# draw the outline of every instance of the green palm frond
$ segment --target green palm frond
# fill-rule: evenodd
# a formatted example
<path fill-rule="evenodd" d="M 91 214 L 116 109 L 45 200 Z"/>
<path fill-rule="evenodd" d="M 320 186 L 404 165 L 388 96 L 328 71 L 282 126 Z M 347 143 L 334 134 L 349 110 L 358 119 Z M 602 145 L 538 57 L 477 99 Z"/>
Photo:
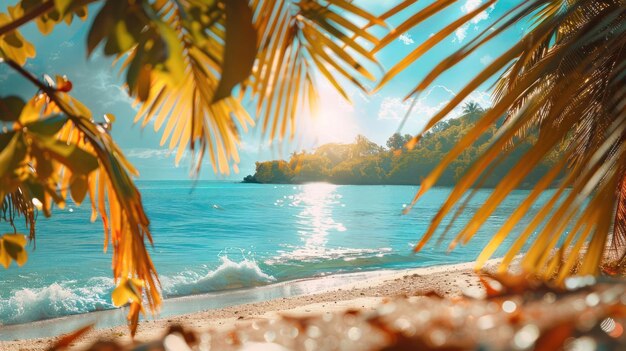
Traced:
<path fill-rule="evenodd" d="M 523 270 L 549 278 L 557 276 L 560 281 L 572 272 L 575 264 L 582 259 L 579 274 L 595 274 L 609 251 L 608 244 L 612 243 L 614 250 L 620 252 L 625 241 L 624 218 L 626 214 L 623 206 L 626 157 L 626 112 L 625 108 L 626 58 L 626 7 L 623 1 L 578 0 L 574 1 L 527 1 L 519 4 L 457 51 L 443 60 L 415 87 L 410 96 L 421 92 L 443 73 L 455 66 L 499 34 L 522 22 L 533 21 L 531 28 L 521 39 L 479 73 L 438 113 L 428 123 L 426 131 L 440 121 L 476 89 L 504 70 L 495 86 L 493 106 L 458 143 L 423 182 L 413 204 L 436 183 L 442 173 L 473 141 L 490 128 L 504 115 L 506 120 L 491 144 L 459 181 L 435 217 L 415 250 L 421 249 L 457 205 L 463 207 L 464 199 L 488 174 L 489 168 L 507 158 L 507 147 L 513 147 L 536 137 L 533 145 L 509 172 L 451 243 L 450 249 L 460 243 L 467 243 L 501 203 L 543 159 L 562 149 L 560 160 L 543 177 L 497 232 L 478 258 L 477 268 L 481 267 L 535 204 L 541 208 L 516 239 L 504 258 L 501 268 L 505 270 L 526 243 L 530 245 L 522 260 Z M 383 84 L 414 62 L 424 53 L 492 3 L 488 1 L 474 11 L 447 26 L 416 49 L 388 72 Z M 556 183 L 558 188 L 546 203 L 538 203 L 539 194 Z M 425 9 L 411 18 L 431 14 Z M 414 145 L 421 139 L 419 134 L 409 144 Z"/>

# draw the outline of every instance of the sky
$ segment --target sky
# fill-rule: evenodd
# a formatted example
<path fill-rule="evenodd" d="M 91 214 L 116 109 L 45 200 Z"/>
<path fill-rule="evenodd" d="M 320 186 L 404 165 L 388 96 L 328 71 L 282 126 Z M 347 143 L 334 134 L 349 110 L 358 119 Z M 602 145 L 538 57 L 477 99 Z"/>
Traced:
<path fill-rule="evenodd" d="M 481 31 L 490 28 L 494 20 L 516 5 L 518 1 L 501 0 L 454 33 L 374 94 L 365 94 L 356 88 L 348 87 L 347 92 L 352 102 L 347 102 L 321 77 L 315 80 L 319 91 L 319 107 L 313 115 L 310 111 L 300 111 L 295 140 L 271 143 L 262 139 L 257 127 L 242 135 L 239 172 L 228 175 L 216 175 L 207 162 L 198 179 L 239 179 L 254 172 L 254 162 L 288 157 L 292 151 L 309 150 L 328 142 L 350 143 L 359 133 L 383 146 L 389 136 L 397 131 L 412 101 L 404 98 L 434 66 L 448 55 L 459 49 Z M 177 167 L 174 163 L 174 154 L 164 146 L 160 146 L 161 132 L 155 131 L 150 124 L 144 129 L 132 122 L 138 106 L 134 106 L 122 85 L 124 79 L 109 57 L 104 57 L 99 49 L 88 58 L 86 52 L 86 35 L 97 8 L 91 7 L 89 21 L 75 21 L 70 25 L 58 25 L 51 34 L 43 37 L 32 23 L 22 28 L 22 34 L 36 46 L 37 56 L 27 62 L 26 67 L 37 75 L 66 75 L 73 83 L 72 94 L 88 106 L 96 117 L 110 112 L 117 117 L 112 132 L 114 138 L 140 173 L 140 180 L 173 179 L 189 179 L 191 165 L 189 158 L 183 158 Z M 418 97 L 413 110 L 400 132 L 414 134 L 420 132 L 430 117 L 442 107 L 474 76 L 524 34 L 524 23 L 504 33 L 443 75 Z M 375 56 L 386 71 L 444 26 L 479 6 L 484 0 L 460 0 L 440 13 L 403 34 Z M 32 85 L 0 64 L 0 96 L 17 95 L 29 98 L 37 91 Z M 381 14 L 401 1 L 398 0 L 356 0 L 356 4 L 375 14 Z M 397 26 L 410 15 L 434 1 L 420 1 L 388 21 L 391 27 Z M 490 84 L 473 92 L 468 100 L 477 102 L 485 108 L 491 105 Z M 6 12 L 7 5 L 13 5 L 15 1 L 0 0 L 0 12 Z M 376 28 L 373 33 L 380 38 L 390 29 Z M 373 72 L 378 78 L 384 74 L 378 67 Z M 448 118 L 453 118 L 461 114 L 457 108 Z M 363 19 L 351 18 L 356 24 L 364 24 Z M 369 82 L 368 87 L 374 87 L 377 82 Z M 251 103 L 244 102 L 245 107 L 252 107 Z"/>

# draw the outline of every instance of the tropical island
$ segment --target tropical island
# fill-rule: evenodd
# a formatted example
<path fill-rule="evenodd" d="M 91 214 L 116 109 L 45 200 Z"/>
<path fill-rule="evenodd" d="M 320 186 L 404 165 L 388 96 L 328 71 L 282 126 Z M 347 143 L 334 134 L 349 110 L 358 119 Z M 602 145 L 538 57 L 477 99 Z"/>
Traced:
<path fill-rule="evenodd" d="M 467 102 L 463 108 L 463 113 L 460 117 L 439 122 L 419 140 L 413 148 L 406 148 L 413 136 L 408 134 L 395 133 L 388 138 L 384 147 L 359 134 L 351 144 L 330 143 L 322 145 L 310 152 L 304 151 L 292 153 L 289 160 L 276 160 L 257 162 L 254 175 L 248 175 L 243 179 L 243 183 L 254 183 L 299 184 L 313 182 L 325 182 L 342 185 L 418 185 L 434 168 L 438 163 L 474 125 L 487 111 L 475 102 Z M 468 148 L 444 171 L 437 184 L 441 186 L 454 186 L 481 153 L 492 143 L 495 133 L 506 119 L 502 118 Z M 495 187 L 511 168 L 532 146 L 536 138 L 528 138 L 522 142 L 513 150 L 503 149 L 503 153 L 509 153 L 508 157 L 491 169 L 481 186 L 487 188 Z M 545 159 L 521 182 L 520 188 L 529 188 L 551 169 L 559 159 L 556 151 Z"/>

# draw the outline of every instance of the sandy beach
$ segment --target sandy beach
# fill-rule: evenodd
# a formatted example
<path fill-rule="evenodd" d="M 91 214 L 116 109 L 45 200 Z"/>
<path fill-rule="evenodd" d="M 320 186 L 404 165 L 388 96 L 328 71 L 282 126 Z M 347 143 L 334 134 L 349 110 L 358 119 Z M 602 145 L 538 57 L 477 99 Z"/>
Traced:
<path fill-rule="evenodd" d="M 273 299 L 261 302 L 237 305 L 223 308 L 206 310 L 188 314 L 154 319 L 149 318 L 140 323 L 136 337 L 136 341 L 146 341 L 162 335 L 170 324 L 178 324 L 197 330 L 225 330 L 247 326 L 256 321 L 269 320 L 281 316 L 296 316 L 317 315 L 351 309 L 371 310 L 389 298 L 400 296 L 417 296 L 432 292 L 448 297 L 464 295 L 479 296 L 484 293 L 476 275 L 472 269 L 473 263 L 460 264 L 392 271 L 356 282 L 309 294 L 294 297 Z M 125 344 L 131 342 L 126 325 L 109 328 L 96 329 L 89 332 L 76 343 L 75 348 L 90 344 L 99 339 L 114 339 Z M 0 350 L 46 350 L 59 336 L 47 338 L 0 341 Z"/>

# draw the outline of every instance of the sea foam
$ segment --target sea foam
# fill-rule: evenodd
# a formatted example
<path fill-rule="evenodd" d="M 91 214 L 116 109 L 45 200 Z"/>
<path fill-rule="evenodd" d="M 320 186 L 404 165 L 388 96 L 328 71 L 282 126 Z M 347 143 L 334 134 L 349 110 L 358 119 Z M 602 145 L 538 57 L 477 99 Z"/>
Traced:
<path fill-rule="evenodd" d="M 232 261 L 226 256 L 220 256 L 221 263 L 216 269 L 203 275 L 198 273 L 183 273 L 175 276 L 165 277 L 161 279 L 164 294 L 167 296 L 177 296 L 195 294 L 223 290 L 250 287 L 265 285 L 277 281 L 274 277 L 264 272 L 259 266 L 255 260 L 245 258 L 238 262 Z"/>
<path fill-rule="evenodd" d="M 110 299 L 110 294 L 113 288 L 113 282 L 111 278 L 99 277 L 81 281 L 72 281 L 56 282 L 44 287 L 34 288 L 26 288 L 12 291 L 8 297 L 0 297 L 0 325 L 25 323 L 40 320 L 60 317 L 69 315 L 114 308 Z M 164 297 L 181 296 L 224 290 L 259 286 L 268 284 L 276 281 L 274 277 L 264 272 L 254 260 L 246 258 L 237 263 L 226 256 L 221 256 L 219 266 L 214 270 L 205 273 L 185 272 L 172 276 L 161 276 L 162 289 Z"/>
<path fill-rule="evenodd" d="M 112 286 L 112 279 L 102 277 L 89 279 L 86 286 L 76 286 L 76 282 L 68 282 L 54 283 L 41 288 L 26 288 L 13 291 L 9 297 L 0 299 L 0 324 L 16 324 L 92 311 L 113 308 L 109 296 Z"/>

